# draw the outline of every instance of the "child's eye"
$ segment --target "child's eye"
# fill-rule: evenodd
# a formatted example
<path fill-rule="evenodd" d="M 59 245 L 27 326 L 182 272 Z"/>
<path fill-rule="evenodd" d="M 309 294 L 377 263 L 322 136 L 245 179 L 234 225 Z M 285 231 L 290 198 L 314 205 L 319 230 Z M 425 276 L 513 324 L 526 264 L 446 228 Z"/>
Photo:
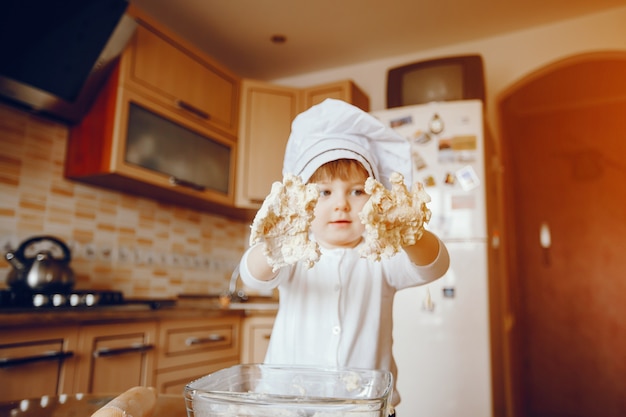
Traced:
<path fill-rule="evenodd" d="M 332 194 L 330 190 L 320 189 L 319 192 L 320 197 L 326 197 Z"/>
<path fill-rule="evenodd" d="M 352 191 L 352 195 L 357 196 L 357 197 L 360 196 L 364 195 L 365 193 L 364 189 L 355 189 L 353 190 Z"/>

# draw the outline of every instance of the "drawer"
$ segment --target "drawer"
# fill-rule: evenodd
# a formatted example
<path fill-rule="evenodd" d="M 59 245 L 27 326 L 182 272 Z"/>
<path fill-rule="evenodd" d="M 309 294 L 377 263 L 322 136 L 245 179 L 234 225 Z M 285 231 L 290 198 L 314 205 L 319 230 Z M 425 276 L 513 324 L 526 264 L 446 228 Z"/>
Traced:
<path fill-rule="evenodd" d="M 159 349 L 157 363 L 159 369 L 220 361 L 228 358 L 239 357 L 240 341 L 239 342 L 240 322 L 240 317 L 225 317 L 219 318 L 184 320 L 168 320 L 160 323 L 159 336 Z"/>

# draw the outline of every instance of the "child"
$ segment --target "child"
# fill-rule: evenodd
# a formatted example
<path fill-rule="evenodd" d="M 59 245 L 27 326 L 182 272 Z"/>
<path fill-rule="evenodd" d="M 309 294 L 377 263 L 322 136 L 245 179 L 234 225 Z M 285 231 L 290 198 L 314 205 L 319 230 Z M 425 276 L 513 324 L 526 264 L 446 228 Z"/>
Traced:
<path fill-rule="evenodd" d="M 274 272 L 264 254 L 265 241 L 253 246 L 243 255 L 240 267 L 242 280 L 248 287 L 263 290 L 279 288 L 279 307 L 265 362 L 273 364 L 312 365 L 322 367 L 346 367 L 390 370 L 396 378 L 397 369 L 392 353 L 392 317 L 393 297 L 397 290 L 430 282 L 444 275 L 450 263 L 445 245 L 431 232 L 424 230 L 421 238 L 394 256 L 376 261 L 360 256 L 359 247 L 363 245 L 365 226 L 360 222 L 359 213 L 370 197 L 365 191 L 365 180 L 373 176 L 389 189 L 389 178 L 393 172 L 400 172 L 410 184 L 411 180 L 410 148 L 408 142 L 370 115 L 342 101 L 329 99 L 301 114 L 294 120 L 285 155 L 283 174 L 298 175 L 303 182 L 317 185 L 319 194 L 310 228 L 310 236 L 319 246 L 321 255 L 313 267 L 301 261 L 283 267 Z M 401 399 L 395 392 L 391 401 L 395 406 Z M 293 222 L 289 218 L 278 221 Z"/>

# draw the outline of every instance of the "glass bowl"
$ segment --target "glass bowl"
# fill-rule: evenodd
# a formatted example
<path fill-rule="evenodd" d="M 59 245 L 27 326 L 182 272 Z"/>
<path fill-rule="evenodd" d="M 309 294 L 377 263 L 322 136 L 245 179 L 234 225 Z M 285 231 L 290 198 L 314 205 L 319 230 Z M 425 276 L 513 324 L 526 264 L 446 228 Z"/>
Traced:
<path fill-rule="evenodd" d="M 257 364 L 243 364 L 221 370 L 191 382 L 185 388 L 185 400 L 188 417 L 343 417 L 388 417 L 393 383 L 393 375 L 389 371 L 345 368 L 324 368 L 265 365 Z"/>

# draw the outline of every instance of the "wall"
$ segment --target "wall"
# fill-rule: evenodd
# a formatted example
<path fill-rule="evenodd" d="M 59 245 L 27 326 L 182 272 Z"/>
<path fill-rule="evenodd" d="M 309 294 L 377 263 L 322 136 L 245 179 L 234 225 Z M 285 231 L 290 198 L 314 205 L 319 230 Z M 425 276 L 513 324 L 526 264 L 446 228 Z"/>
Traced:
<path fill-rule="evenodd" d="M 49 121 L 4 105 L 0 103 L 0 253 L 15 247 L 26 238 L 44 234 L 54 235 L 68 243 L 73 253 L 72 266 L 77 275 L 76 288 L 114 289 L 123 291 L 126 296 L 143 297 L 169 297 L 181 293 L 218 293 L 226 289 L 231 272 L 244 250 L 249 224 L 235 221 L 205 213 L 160 203 L 147 199 L 106 190 L 66 180 L 63 176 L 66 143 L 69 131 L 66 125 Z M 4 284 L 4 278 L 10 267 L 3 256 L 0 260 L 0 282 Z"/>
<path fill-rule="evenodd" d="M 626 49 L 626 6 L 605 12 L 588 15 L 584 17 L 470 42 L 373 61 L 288 78 L 273 80 L 275 83 L 300 87 L 310 86 L 340 79 L 351 78 L 368 93 L 372 110 L 380 110 L 386 108 L 386 79 L 389 68 L 421 60 L 445 56 L 478 53 L 483 56 L 487 85 L 487 107 L 489 123 L 496 133 L 498 128 L 496 113 L 497 97 L 514 83 L 529 73 L 549 63 L 574 54 L 599 50 Z"/>

